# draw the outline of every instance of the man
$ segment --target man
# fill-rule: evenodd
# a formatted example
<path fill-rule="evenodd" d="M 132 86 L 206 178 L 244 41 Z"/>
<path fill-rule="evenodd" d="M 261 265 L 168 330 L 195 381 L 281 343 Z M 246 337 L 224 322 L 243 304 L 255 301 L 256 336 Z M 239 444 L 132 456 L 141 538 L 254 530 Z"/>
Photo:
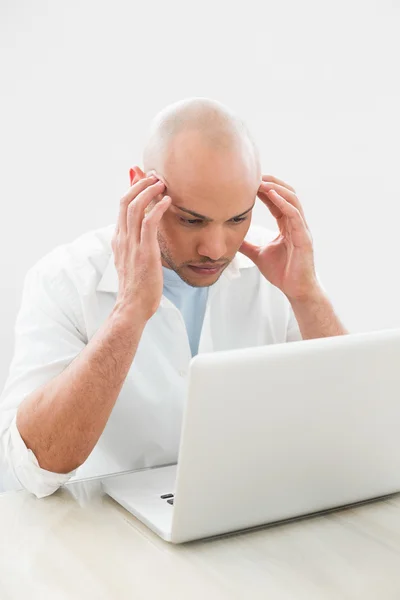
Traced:
<path fill-rule="evenodd" d="M 177 458 L 188 363 L 196 353 L 346 334 L 317 278 L 314 267 L 312 239 L 301 205 L 292 187 L 274 177 L 262 175 L 257 151 L 242 121 L 221 104 L 197 97 L 168 106 L 154 120 L 144 152 L 144 172 L 138 166 L 130 170 L 131 186 L 121 201 L 117 225 L 83 235 L 72 243 L 55 249 L 32 268 L 26 277 L 22 305 L 17 319 L 15 354 L 0 405 L 0 455 L 3 472 L 7 472 L 8 486 L 22 486 L 40 497 L 50 494 L 79 471 L 79 476 L 96 475 L 175 462 Z M 278 237 L 261 228 L 249 228 L 253 206 L 257 195 L 276 218 L 279 229 Z"/>

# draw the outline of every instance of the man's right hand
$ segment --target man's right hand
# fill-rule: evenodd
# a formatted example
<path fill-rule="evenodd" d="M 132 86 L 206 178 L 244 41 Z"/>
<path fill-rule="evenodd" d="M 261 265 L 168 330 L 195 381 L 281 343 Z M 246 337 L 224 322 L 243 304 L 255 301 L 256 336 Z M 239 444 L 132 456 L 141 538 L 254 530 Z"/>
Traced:
<path fill-rule="evenodd" d="M 157 231 L 160 220 L 171 204 L 171 197 L 165 196 L 159 200 L 151 210 L 146 213 L 146 208 L 165 188 L 165 184 L 153 175 L 142 179 L 132 185 L 120 202 L 120 212 L 115 232 L 111 243 L 114 255 L 114 259 L 119 281 L 119 288 L 117 300 L 117 305 L 126 308 L 132 308 L 147 321 L 157 310 L 162 296 L 163 282 L 161 255 L 157 237 Z"/>

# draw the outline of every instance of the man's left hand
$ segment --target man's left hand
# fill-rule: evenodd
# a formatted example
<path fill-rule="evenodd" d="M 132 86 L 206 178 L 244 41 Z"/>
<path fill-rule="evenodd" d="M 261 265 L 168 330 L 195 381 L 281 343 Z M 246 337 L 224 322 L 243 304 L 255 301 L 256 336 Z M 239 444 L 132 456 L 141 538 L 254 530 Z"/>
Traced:
<path fill-rule="evenodd" d="M 319 283 L 315 272 L 312 236 L 307 224 L 301 204 L 292 187 L 279 179 L 264 174 L 257 195 L 268 208 L 277 221 L 279 232 L 278 236 L 264 247 L 256 246 L 246 241 L 243 242 L 239 250 L 254 262 L 264 277 L 283 292 L 289 300 L 300 300 L 309 298 L 319 290 Z"/>

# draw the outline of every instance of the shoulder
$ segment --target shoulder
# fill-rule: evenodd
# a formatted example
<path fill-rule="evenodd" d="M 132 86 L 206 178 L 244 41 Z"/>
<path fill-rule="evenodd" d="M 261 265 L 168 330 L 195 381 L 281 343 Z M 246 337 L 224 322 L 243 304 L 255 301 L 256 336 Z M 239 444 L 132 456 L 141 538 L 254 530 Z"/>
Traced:
<path fill-rule="evenodd" d="M 111 240 L 115 225 L 110 225 L 103 228 L 87 232 L 70 242 L 56 247 L 36 262 L 28 271 L 27 278 L 33 278 L 49 285 L 56 285 L 67 282 L 80 290 L 94 286 L 100 279 L 107 265 L 112 252 L 111 245 Z"/>

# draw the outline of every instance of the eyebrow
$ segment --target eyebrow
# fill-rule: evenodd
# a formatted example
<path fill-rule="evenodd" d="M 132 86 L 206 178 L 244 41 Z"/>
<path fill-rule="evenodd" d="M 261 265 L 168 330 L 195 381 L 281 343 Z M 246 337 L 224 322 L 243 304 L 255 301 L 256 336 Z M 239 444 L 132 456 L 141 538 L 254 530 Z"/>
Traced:
<path fill-rule="evenodd" d="M 180 210 L 198 218 L 208 222 L 212 222 L 214 220 L 209 217 L 200 214 L 194 211 L 175 205 L 174 206 Z M 242 213 L 231 218 L 230 220 L 244 216 L 252 210 L 255 204 L 255 201 L 252 206 L 248 209 Z"/>

